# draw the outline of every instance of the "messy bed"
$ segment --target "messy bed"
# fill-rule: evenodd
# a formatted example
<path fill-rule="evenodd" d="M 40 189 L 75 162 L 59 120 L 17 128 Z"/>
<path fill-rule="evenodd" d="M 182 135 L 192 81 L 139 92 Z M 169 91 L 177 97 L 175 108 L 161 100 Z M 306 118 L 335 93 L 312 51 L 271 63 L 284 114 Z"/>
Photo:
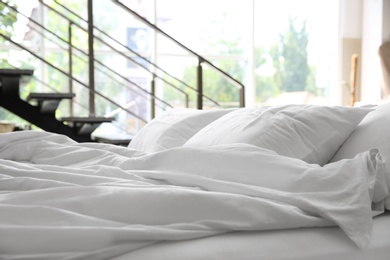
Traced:
<path fill-rule="evenodd" d="M 355 107 L 299 105 L 202 111 L 186 109 L 173 109 L 154 119 L 137 134 L 127 147 L 95 143 L 77 143 L 65 136 L 39 131 L 25 131 L 0 134 L 0 259 L 388 259 L 390 252 L 390 190 L 390 143 L 390 103 L 375 107 Z"/>

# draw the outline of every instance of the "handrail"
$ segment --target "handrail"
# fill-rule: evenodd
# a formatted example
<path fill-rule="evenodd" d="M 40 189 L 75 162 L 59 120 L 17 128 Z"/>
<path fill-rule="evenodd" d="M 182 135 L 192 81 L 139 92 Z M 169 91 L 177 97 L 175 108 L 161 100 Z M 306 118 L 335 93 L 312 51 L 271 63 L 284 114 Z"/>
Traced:
<path fill-rule="evenodd" d="M 245 97 L 244 99 L 245 86 L 240 82 L 225 72 L 197 53 L 184 45 L 166 33 L 158 27 L 143 17 L 133 10 L 129 8 L 125 5 L 119 0 L 111 0 L 116 3 L 128 12 L 132 13 L 133 15 L 146 24 L 150 27 L 162 34 L 169 39 L 184 49 L 198 58 L 199 64 L 203 63 L 203 62 L 210 66 L 218 72 L 223 75 L 230 81 L 240 88 L 240 104 L 242 107 L 245 106 Z"/>
<path fill-rule="evenodd" d="M 134 82 L 118 73 L 98 60 L 94 59 L 94 61 L 98 63 L 106 69 L 110 71 L 116 75 L 120 77 L 131 84 L 136 86 L 137 88 L 146 93 L 152 97 L 152 99 L 156 99 L 162 103 L 169 107 L 173 107 L 171 105 L 165 101 L 157 97 Z M 19 14 L 20 14 L 36 25 L 42 29 L 55 37 L 59 40 L 65 43 L 69 44 L 67 41 L 47 28 L 24 14 L 20 12 L 15 8 L 11 6 L 10 6 L 6 3 L 2 3 L 11 9 Z M 73 45 L 71 45 L 74 49 L 78 51 L 87 56 L 89 55 L 84 51 Z M 38 30 L 34 29 L 37 33 L 41 34 L 41 36 L 46 37 L 41 33 Z M 125 86 L 128 90 L 133 91 L 126 86 Z"/>
<path fill-rule="evenodd" d="M 103 70 L 98 68 L 99 67 L 95 67 L 95 69 L 102 73 L 109 78 L 119 84 L 120 84 L 126 88 L 130 91 L 135 92 L 136 94 L 141 96 L 142 98 L 147 99 L 147 97 L 142 95 L 142 93 L 135 91 L 127 86 L 120 82 L 116 79 Z M 98 64 L 102 66 L 106 69 L 125 80 L 126 81 L 134 85 L 136 85 L 137 84 L 123 76 L 104 64 L 100 61 L 99 60 L 95 60 Z M 34 30 L 44 38 L 48 39 L 51 42 L 57 45 L 59 45 L 57 43 L 50 39 L 42 33 L 35 29 L 32 30 Z M 158 100 L 167 106 L 172 108 L 172 106 L 168 103 L 167 102 L 156 97 Z M 84 51 L 72 45 L 73 48 L 85 55 L 88 55 Z M 88 62 L 87 61 L 82 59 L 81 57 L 74 53 L 71 54 L 73 55 L 84 62 Z M 43 26 L 44 31 L 45 29 L 49 32 L 52 32 Z M 56 35 L 55 36 L 59 37 L 60 40 L 65 41 L 65 40 L 60 37 Z M 60 45 L 59 48 L 65 50 Z M 164 108 L 162 106 L 158 105 L 160 108 Z M 72 76 L 70 72 L 69 74 L 71 76 Z"/>
<path fill-rule="evenodd" d="M 154 94 L 144 89 L 140 86 L 134 82 L 122 76 L 118 73 L 108 67 L 98 60 L 94 58 L 94 62 L 98 62 L 98 63 L 111 71 L 119 76 L 120 76 L 125 79 L 129 82 L 137 87 L 137 88 L 151 96 L 154 99 L 156 99 L 161 102 L 170 107 L 173 107 L 170 104 L 154 95 Z M 88 31 L 71 19 L 67 17 L 51 7 L 39 0 L 41 4 L 57 14 L 63 18 L 67 20 L 80 29 L 86 32 Z M 96 38 L 104 43 L 115 51 L 121 53 L 118 51 L 113 47 L 105 43 L 105 41 L 95 36 L 95 38 Z M 180 88 L 179 90 L 176 86 L 172 86 L 180 92 L 182 92 L 185 96 L 189 94 L 184 93 Z M 75 48 L 79 51 L 86 55 L 88 55 L 83 51 L 72 45 L 74 49 Z M 57 37 L 66 42 L 68 42 L 57 35 L 53 34 Z M 37 23 L 39 26 L 43 28 L 45 28 L 43 26 L 38 23 Z M 33 19 L 26 17 L 35 23 L 36 23 L 36 22 L 32 20 Z M 133 61 L 134 60 L 125 55 L 125 56 Z"/>
<path fill-rule="evenodd" d="M 95 38 L 117 53 L 123 56 L 144 69 L 154 77 L 158 78 L 167 84 L 171 87 L 180 92 L 185 96 L 185 100 L 188 100 L 188 94 L 184 91 L 152 72 L 140 63 L 128 56 L 118 50 L 114 47 L 109 44 L 101 38 L 95 35 L 94 38 Z M 39 0 L 43 6 L 54 12 L 58 15 L 67 20 L 83 31 L 88 32 L 88 30 L 87 30 L 71 19 L 50 6 L 43 2 L 43 0 Z M 56 3 L 79 18 L 85 22 L 89 22 L 84 19 L 60 4 L 58 2 L 54 1 Z M 124 47 L 133 53 L 136 53 L 126 46 L 123 45 L 108 35 L 105 35 L 108 37 L 112 40 Z M 157 66 L 152 63 L 143 57 L 138 54 L 136 56 L 141 57 L 146 61 L 154 66 Z M 172 78 L 176 78 L 161 69 L 160 70 Z M 220 105 L 215 101 L 211 99 L 209 100 L 213 102 L 217 105 Z M 103 32 L 94 26 L 93 28 L 99 30 L 99 32 Z M 151 95 L 158 99 L 158 98 L 153 95 L 153 93 L 148 93 Z M 167 103 L 162 100 L 158 100 L 161 102 Z M 186 85 L 183 81 L 181 84 L 185 84 Z M 95 58 L 94 61 L 98 61 Z M 172 107 L 171 105 L 168 106 Z"/>
<path fill-rule="evenodd" d="M 172 75 L 162 68 L 156 64 L 155 64 L 144 57 L 127 46 L 123 44 L 106 33 L 98 28 L 94 26 L 93 28 L 106 37 L 113 41 L 117 44 L 124 48 L 154 67 L 162 72 L 166 75 L 187 87 L 196 92 L 198 92 L 198 90 L 176 77 Z M 180 89 L 173 85 L 171 83 L 160 77 L 156 74 L 150 71 L 144 66 L 140 63 L 131 58 L 115 49 L 115 48 L 108 44 L 102 39 L 100 37 L 94 36 L 97 39 L 111 48 L 115 51 L 121 54 L 146 70 L 154 76 L 160 79 L 165 83 L 169 85 L 170 85 L 178 90 L 180 90 Z M 57 1 L 58 0 L 54 0 L 55 3 L 60 6 L 67 11 L 81 20 L 87 23 L 88 21 Z M 220 106 L 218 102 L 205 95 L 202 96 L 207 99 L 213 103 L 218 106 Z M 188 99 L 188 95 L 186 98 Z"/>
<path fill-rule="evenodd" d="M 38 55 L 26 48 L 20 44 L 14 41 L 9 37 L 5 36 L 4 34 L 0 32 L 0 36 L 4 38 L 8 41 L 20 48 L 26 51 L 36 58 L 68 77 L 69 77 L 69 74 L 63 70 L 59 68 L 42 58 Z M 116 102 L 97 91 L 93 89 L 93 93 L 97 95 L 119 108 L 120 108 L 133 116 L 138 119 L 147 124 L 147 120 L 127 109 L 122 106 Z M 72 79 L 84 87 L 89 88 L 88 86 L 79 80 L 75 78 Z"/>

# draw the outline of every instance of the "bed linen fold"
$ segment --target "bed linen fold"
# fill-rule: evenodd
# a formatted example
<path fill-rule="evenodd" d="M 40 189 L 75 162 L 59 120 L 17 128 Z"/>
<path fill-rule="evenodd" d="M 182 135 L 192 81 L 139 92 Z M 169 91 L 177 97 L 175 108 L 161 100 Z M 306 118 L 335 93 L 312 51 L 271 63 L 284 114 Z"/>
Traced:
<path fill-rule="evenodd" d="M 90 143 L 79 144 L 63 136 L 37 131 L 0 134 L 0 253 L 9 257 L 30 255 L 53 256 L 72 258 L 90 257 L 100 252 L 104 259 L 122 254 L 161 241 L 173 241 L 205 237 L 233 231 L 247 231 L 310 227 L 339 226 L 359 248 L 364 248 L 370 241 L 372 225 L 372 216 L 383 211 L 381 207 L 373 214 L 371 207 L 374 201 L 378 206 L 388 195 L 389 187 L 380 180 L 386 179 L 385 163 L 378 150 L 374 149 L 358 154 L 355 158 L 321 166 L 278 155 L 272 151 L 245 144 L 233 144 L 202 148 L 178 147 L 154 153 L 150 153 L 109 145 Z"/>

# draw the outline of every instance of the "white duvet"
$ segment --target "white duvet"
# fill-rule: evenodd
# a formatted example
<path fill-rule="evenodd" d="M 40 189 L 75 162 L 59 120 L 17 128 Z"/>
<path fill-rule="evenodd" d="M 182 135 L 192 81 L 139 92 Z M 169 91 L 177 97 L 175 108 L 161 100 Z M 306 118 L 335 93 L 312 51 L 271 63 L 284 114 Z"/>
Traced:
<path fill-rule="evenodd" d="M 383 212 L 383 201 L 388 195 L 385 172 L 385 163 L 378 150 L 374 149 L 359 154 L 353 159 L 339 161 L 322 167 L 296 159 L 280 156 L 272 151 L 245 144 L 232 144 L 202 148 L 180 147 L 153 153 L 147 153 L 126 148 L 94 143 L 79 144 L 63 136 L 44 132 L 26 131 L 0 135 L 0 256 L 6 259 L 105 259 L 127 253 L 163 240 L 180 240 L 204 237 L 235 231 L 281 229 L 305 227 L 338 226 L 362 249 L 370 242 L 373 215 Z"/>

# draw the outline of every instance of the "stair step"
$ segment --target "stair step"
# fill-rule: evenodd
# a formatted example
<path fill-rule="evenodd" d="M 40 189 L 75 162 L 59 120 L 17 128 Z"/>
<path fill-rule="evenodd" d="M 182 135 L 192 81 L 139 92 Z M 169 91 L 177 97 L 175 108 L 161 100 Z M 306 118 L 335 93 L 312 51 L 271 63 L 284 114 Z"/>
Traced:
<path fill-rule="evenodd" d="M 78 135 L 90 135 L 97 128 L 103 123 L 113 122 L 115 118 L 111 117 L 107 118 L 108 117 L 64 117 L 60 119 L 62 122 L 66 122 L 73 127 Z"/>
<path fill-rule="evenodd" d="M 65 124 L 57 119 L 54 115 L 46 115 L 41 113 L 37 107 L 32 105 L 25 100 L 17 96 L 5 96 L 0 94 L 0 106 L 4 108 L 27 121 L 36 126 L 46 131 L 65 135 L 69 137 L 78 142 L 92 142 L 91 136 L 85 135 L 77 135 L 74 128 Z"/>
<path fill-rule="evenodd" d="M 27 98 L 28 102 L 30 100 L 38 100 L 38 101 L 50 99 L 71 99 L 76 96 L 75 95 L 74 93 L 30 93 L 28 97 Z"/>
<path fill-rule="evenodd" d="M 78 123 L 98 123 L 111 122 L 116 118 L 110 117 L 65 117 L 61 118 L 62 121 Z"/>
<path fill-rule="evenodd" d="M 33 75 L 34 70 L 28 69 L 0 69 L 0 75 L 13 76 L 29 76 Z"/>
<path fill-rule="evenodd" d="M 110 144 L 124 146 L 128 146 L 128 145 L 132 139 L 130 138 L 120 138 L 114 139 L 110 137 L 100 136 L 94 136 L 93 139 L 94 140 L 97 142 L 101 143 L 105 143 Z"/>
<path fill-rule="evenodd" d="M 26 69 L 0 69 L 0 90 L 2 94 L 10 96 L 19 96 L 19 87 L 21 80 L 23 76 L 29 76 L 33 75 L 34 70 Z"/>
<path fill-rule="evenodd" d="M 37 101 L 40 112 L 44 114 L 52 114 L 54 115 L 62 99 L 71 99 L 75 97 L 75 93 L 30 93 L 28 97 L 27 96 L 27 101 Z"/>

